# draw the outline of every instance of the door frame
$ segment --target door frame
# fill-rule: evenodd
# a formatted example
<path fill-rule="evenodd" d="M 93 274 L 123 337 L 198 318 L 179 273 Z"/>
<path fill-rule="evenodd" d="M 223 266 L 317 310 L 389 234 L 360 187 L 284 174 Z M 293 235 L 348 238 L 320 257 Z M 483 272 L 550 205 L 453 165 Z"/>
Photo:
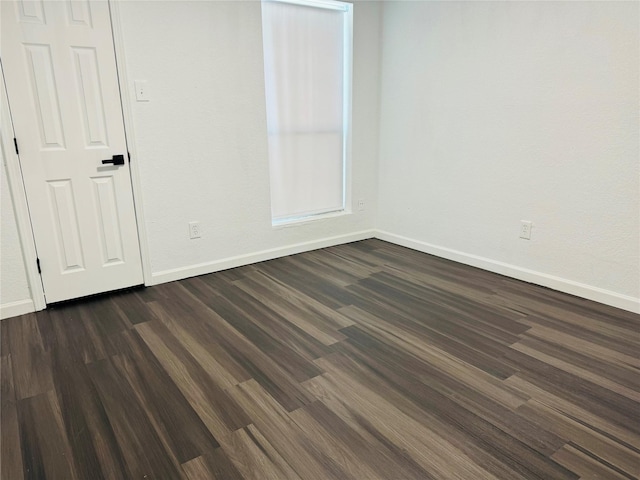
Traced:
<path fill-rule="evenodd" d="M 129 163 L 133 199 L 142 265 L 144 285 L 148 286 L 153 285 L 151 263 L 144 211 L 141 177 L 135 137 L 132 104 L 132 90 L 130 86 L 126 68 L 125 43 L 122 28 L 119 0 L 108 0 L 109 7 L 117 73 L 123 117 L 125 135 L 128 151 L 132 160 Z"/>
<path fill-rule="evenodd" d="M 35 311 L 43 310 L 47 306 L 41 277 L 36 264 L 37 254 L 33 229 L 29 212 L 26 191 L 22 175 L 20 160 L 11 141 L 16 137 L 10 112 L 10 106 L 4 78 L 4 72 L 0 67 L 0 112 L 2 120 L 0 124 L 0 145 L 2 149 L 10 192 L 13 203 L 19 238 L 22 246 L 23 260 L 27 275 L 28 283 Z M 135 140 L 133 116 L 131 104 L 131 89 L 128 84 L 126 68 L 124 38 L 121 26 L 120 10 L 117 0 L 108 0 L 116 66 L 127 148 L 132 160 L 129 165 L 137 231 L 139 243 L 144 285 L 152 285 L 152 272 L 144 216 L 141 178 Z"/>
<path fill-rule="evenodd" d="M 10 193 L 12 200 L 25 269 L 34 310 L 38 311 L 46 308 L 46 304 L 41 277 L 37 267 L 37 254 L 28 206 L 19 157 L 12 143 L 15 136 L 8 100 L 3 68 L 0 68 L 0 78 L 1 82 L 0 89 L 0 119 L 0 139 Z"/>

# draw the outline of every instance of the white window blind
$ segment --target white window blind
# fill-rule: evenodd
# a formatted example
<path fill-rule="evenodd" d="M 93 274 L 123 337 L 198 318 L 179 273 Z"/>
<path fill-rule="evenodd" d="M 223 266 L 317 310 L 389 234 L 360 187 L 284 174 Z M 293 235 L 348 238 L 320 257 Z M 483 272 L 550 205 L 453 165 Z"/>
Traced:
<path fill-rule="evenodd" d="M 263 34 L 272 211 L 273 223 L 317 214 L 343 210 L 345 206 L 347 139 L 350 104 L 351 36 L 352 22 L 351 4 L 329 1 L 300 0 L 293 2 L 264 0 L 262 4 Z"/>

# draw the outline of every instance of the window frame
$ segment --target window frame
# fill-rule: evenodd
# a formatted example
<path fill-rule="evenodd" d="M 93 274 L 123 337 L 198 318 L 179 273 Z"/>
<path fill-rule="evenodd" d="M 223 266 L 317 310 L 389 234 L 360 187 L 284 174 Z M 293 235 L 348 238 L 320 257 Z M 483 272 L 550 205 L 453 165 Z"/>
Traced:
<path fill-rule="evenodd" d="M 305 223 L 328 218 L 332 218 L 353 213 L 351 186 L 352 162 L 352 137 L 353 51 L 353 3 L 331 0 L 261 0 L 261 3 L 283 3 L 302 6 L 339 11 L 343 12 L 344 17 L 343 28 L 343 74 L 342 83 L 343 87 L 342 110 L 343 117 L 342 172 L 342 207 L 338 209 L 276 219 L 271 215 L 272 227 L 282 227 L 290 224 Z"/>

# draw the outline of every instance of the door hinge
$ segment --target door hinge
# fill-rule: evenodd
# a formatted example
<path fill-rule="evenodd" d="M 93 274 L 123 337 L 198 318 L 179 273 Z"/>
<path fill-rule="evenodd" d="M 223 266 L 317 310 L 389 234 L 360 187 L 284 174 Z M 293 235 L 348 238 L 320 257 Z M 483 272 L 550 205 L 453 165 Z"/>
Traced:
<path fill-rule="evenodd" d="M 131 157 L 130 152 L 127 152 L 129 164 L 131 161 Z"/>
<path fill-rule="evenodd" d="M 17 155 L 19 155 L 19 152 L 17 140 L 14 136 L 13 142 L 14 141 L 15 150 Z"/>
<path fill-rule="evenodd" d="M 41 275 L 41 270 L 40 261 L 38 257 L 36 260 L 36 262 L 39 275 L 40 273 Z"/>

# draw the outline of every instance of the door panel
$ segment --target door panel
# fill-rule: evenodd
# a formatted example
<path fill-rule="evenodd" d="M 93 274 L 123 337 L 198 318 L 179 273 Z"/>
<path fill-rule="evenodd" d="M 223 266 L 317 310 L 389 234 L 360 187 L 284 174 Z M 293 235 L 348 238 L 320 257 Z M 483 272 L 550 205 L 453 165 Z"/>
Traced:
<path fill-rule="evenodd" d="M 25 23 L 32 23 L 45 24 L 44 15 L 43 4 L 43 0 L 37 1 L 21 1 L 17 2 L 18 14 L 18 18 L 20 22 Z"/>
<path fill-rule="evenodd" d="M 55 232 L 55 242 L 57 246 L 58 258 L 59 264 L 63 273 L 67 273 L 73 271 L 84 270 L 84 261 L 75 205 L 76 203 L 73 195 L 72 182 L 68 179 L 57 181 L 48 181 L 49 191 L 49 204 L 51 208 L 52 222 Z"/>
<path fill-rule="evenodd" d="M 117 201 L 114 182 L 111 176 L 97 177 L 92 178 L 93 183 L 94 203 L 97 209 L 95 213 L 99 223 L 100 239 L 102 254 L 103 266 L 110 264 L 112 265 L 124 262 L 122 243 L 117 207 Z"/>
<path fill-rule="evenodd" d="M 41 150 L 52 149 L 64 149 L 64 139 L 62 131 L 62 123 L 59 105 L 58 92 L 54 78 L 51 50 L 48 45 L 36 45 L 24 44 L 24 55 L 27 61 L 27 67 L 31 89 L 30 93 L 32 102 L 39 125 Z"/>
<path fill-rule="evenodd" d="M 19 155 L 42 273 L 45 295 L 48 303 L 126 287 L 142 283 L 142 272 L 128 162 L 121 166 L 105 165 L 101 161 L 127 152 L 120 100 L 108 3 L 104 1 L 4 1 L 0 2 L 2 28 L 0 54 L 15 131 L 19 146 Z"/>
<path fill-rule="evenodd" d="M 86 148 L 93 147 L 106 147 L 108 143 L 105 121 L 105 114 L 102 102 L 102 93 L 100 87 L 100 81 L 97 62 L 97 54 L 95 48 L 84 48 L 76 47 L 72 48 L 75 62 L 76 77 L 80 91 L 80 97 L 82 108 L 82 118 L 84 126 L 85 144 Z"/>

